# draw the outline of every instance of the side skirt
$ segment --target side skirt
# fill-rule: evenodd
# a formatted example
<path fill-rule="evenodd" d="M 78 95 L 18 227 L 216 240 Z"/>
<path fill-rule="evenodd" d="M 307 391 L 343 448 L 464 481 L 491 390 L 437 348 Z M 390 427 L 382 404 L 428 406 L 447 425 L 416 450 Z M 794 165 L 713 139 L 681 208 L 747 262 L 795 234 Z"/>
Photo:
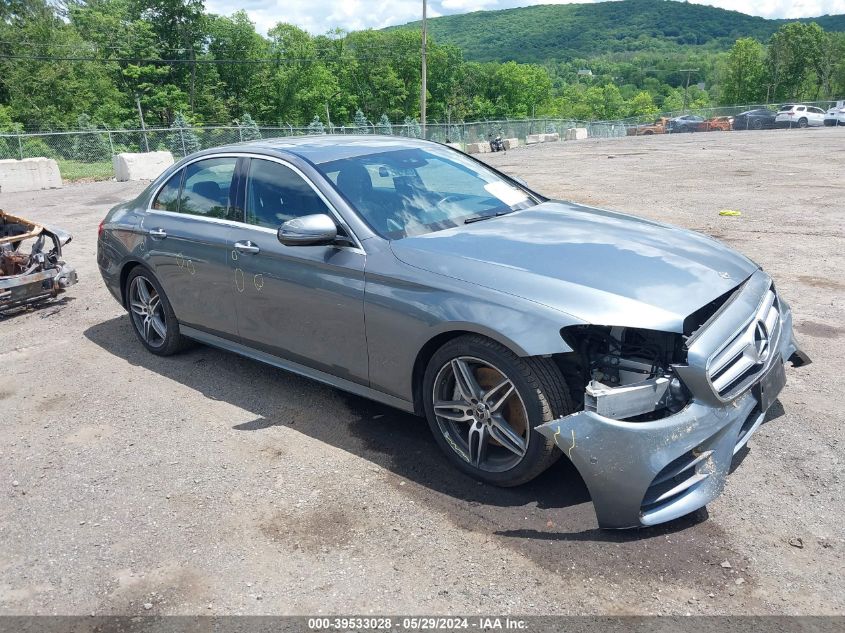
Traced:
<path fill-rule="evenodd" d="M 347 392 L 385 404 L 407 412 L 414 413 L 413 403 L 336 376 L 287 360 L 275 356 L 197 329 L 180 324 L 180 332 L 185 336 L 205 344 L 244 356 L 308 378 Z"/>

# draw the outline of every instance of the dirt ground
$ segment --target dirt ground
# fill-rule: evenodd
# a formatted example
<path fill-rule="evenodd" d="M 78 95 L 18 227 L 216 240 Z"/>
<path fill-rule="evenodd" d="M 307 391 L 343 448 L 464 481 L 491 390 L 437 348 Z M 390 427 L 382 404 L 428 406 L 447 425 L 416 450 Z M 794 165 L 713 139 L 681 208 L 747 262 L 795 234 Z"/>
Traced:
<path fill-rule="evenodd" d="M 0 319 L 0 614 L 285 614 L 348 613 L 645 614 L 845 614 L 845 497 L 843 490 L 845 312 L 845 129 L 702 134 L 558 143 L 484 156 L 491 164 L 522 177 L 543 194 L 630 212 L 706 232 L 743 251 L 769 271 L 794 310 L 798 335 L 813 365 L 787 371 L 789 382 L 772 414 L 742 454 L 724 494 L 704 512 L 654 529 L 620 532 L 598 531 L 584 483 L 563 460 L 535 482 L 511 491 L 479 485 L 446 464 L 422 420 L 228 353 L 202 347 L 165 360 L 146 353 L 133 336 L 127 317 L 101 283 L 95 260 L 96 229 L 108 208 L 140 191 L 144 184 L 100 182 L 51 191 L 0 195 L 0 208 L 62 227 L 76 234 L 65 255 L 79 270 L 80 283 L 53 305 Z M 742 217 L 719 217 L 721 209 L 740 210 Z"/>

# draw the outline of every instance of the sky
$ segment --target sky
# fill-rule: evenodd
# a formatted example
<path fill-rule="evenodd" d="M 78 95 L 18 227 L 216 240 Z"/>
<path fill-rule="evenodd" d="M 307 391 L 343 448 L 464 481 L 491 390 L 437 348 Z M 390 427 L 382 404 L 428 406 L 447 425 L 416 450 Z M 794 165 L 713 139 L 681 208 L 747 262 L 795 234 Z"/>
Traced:
<path fill-rule="evenodd" d="M 338 27 L 348 31 L 402 24 L 421 18 L 422 0 L 206 0 L 206 7 L 211 12 L 228 15 L 240 9 L 245 9 L 260 31 L 264 33 L 278 22 L 292 23 L 314 34 L 321 34 Z M 845 13 L 845 0 L 690 0 L 698 4 L 704 4 L 769 18 L 793 18 Z M 492 10 L 540 4 L 567 4 L 592 0 L 428 0 L 428 12 L 431 17 L 481 10 Z"/>

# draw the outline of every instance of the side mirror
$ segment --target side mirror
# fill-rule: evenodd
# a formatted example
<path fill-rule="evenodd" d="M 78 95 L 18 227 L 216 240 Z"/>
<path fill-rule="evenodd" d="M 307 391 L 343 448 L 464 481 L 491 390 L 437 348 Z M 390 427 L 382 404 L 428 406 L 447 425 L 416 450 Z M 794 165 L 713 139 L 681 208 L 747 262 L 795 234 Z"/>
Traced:
<path fill-rule="evenodd" d="M 330 244 L 337 239 L 337 227 L 335 221 L 326 214 L 314 214 L 288 220 L 279 227 L 277 234 L 279 242 L 288 246 L 300 246 Z"/>

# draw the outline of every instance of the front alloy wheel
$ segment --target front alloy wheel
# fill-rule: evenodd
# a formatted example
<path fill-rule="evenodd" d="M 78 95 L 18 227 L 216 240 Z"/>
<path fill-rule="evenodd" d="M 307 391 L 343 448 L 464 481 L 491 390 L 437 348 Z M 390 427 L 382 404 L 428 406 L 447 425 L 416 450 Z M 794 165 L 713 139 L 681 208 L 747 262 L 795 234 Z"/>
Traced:
<path fill-rule="evenodd" d="M 441 432 L 453 448 L 470 464 L 483 471 L 499 472 L 512 468 L 524 458 L 530 439 L 527 422 L 527 411 L 511 380 L 497 367 L 480 359 L 461 355 L 442 367 L 434 383 L 433 408 Z"/>
<path fill-rule="evenodd" d="M 437 441 L 453 464 L 477 479 L 500 486 L 513 486 L 532 480 L 561 456 L 554 443 L 533 430 L 538 426 L 572 411 L 568 390 L 560 371 L 552 360 L 547 358 L 522 358 L 494 341 L 480 336 L 466 335 L 449 341 L 434 354 L 430 361 L 423 380 L 424 405 L 427 419 Z"/>

